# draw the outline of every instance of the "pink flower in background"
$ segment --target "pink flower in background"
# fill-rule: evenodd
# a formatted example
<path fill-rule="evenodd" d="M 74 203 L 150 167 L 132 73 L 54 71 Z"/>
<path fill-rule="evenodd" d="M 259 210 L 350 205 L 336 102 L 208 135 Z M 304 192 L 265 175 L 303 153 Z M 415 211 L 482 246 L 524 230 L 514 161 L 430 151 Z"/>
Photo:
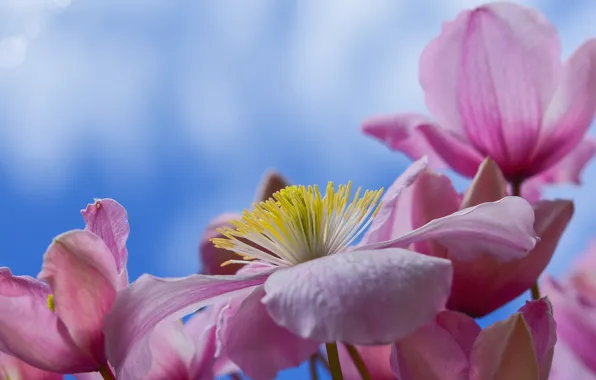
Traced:
<path fill-rule="evenodd" d="M 557 348 L 556 354 L 569 359 L 565 361 L 556 357 L 553 372 L 559 371 L 559 377 L 576 367 L 585 367 L 584 375 L 573 379 L 587 379 L 596 378 L 596 351 L 595 347 L 596 337 L 596 242 L 593 242 L 584 255 L 576 264 L 570 275 L 559 281 L 552 278 L 546 278 L 541 287 L 544 294 L 548 296 L 553 305 L 555 317 L 557 321 L 557 332 L 560 343 L 566 347 L 561 347 L 561 351 Z M 572 358 L 576 358 L 577 366 L 570 365 Z"/>
<path fill-rule="evenodd" d="M 118 367 L 145 337 L 152 327 L 173 314 L 179 316 L 204 305 L 240 297 L 234 313 L 222 324 L 220 340 L 232 339 L 223 345 L 230 357 L 244 372 L 246 363 L 281 366 L 282 360 L 250 361 L 250 344 L 262 340 L 272 346 L 259 348 L 269 352 L 289 350 L 303 354 L 304 361 L 319 343 L 337 341 L 363 345 L 388 344 L 432 319 L 444 306 L 449 294 L 452 274 L 451 263 L 447 260 L 424 255 L 404 249 L 417 242 L 432 240 L 456 249 L 458 255 L 472 257 L 478 252 L 509 258 L 521 258 L 536 244 L 532 206 L 519 197 L 508 197 L 496 202 L 483 204 L 431 221 L 417 229 L 372 246 L 349 250 L 349 245 L 367 225 L 377 209 L 380 191 L 367 192 L 350 202 L 350 185 L 336 189 L 330 183 L 324 197 L 315 188 L 291 186 L 275 194 L 275 198 L 259 205 L 253 211 L 245 211 L 242 220 L 232 222 L 236 230 L 228 229 L 223 232 L 227 239 L 215 240 L 218 246 L 236 251 L 240 255 L 238 263 L 248 263 L 249 258 L 257 259 L 261 267 L 253 272 L 227 276 L 192 275 L 184 278 L 165 279 L 144 275 L 119 294 L 106 320 L 107 352 L 111 363 Z M 401 187 L 405 189 L 424 167 L 424 163 L 416 163 L 401 177 Z M 383 312 L 379 312 L 379 300 L 383 300 Z M 271 334 L 272 327 L 279 328 L 278 334 Z"/>
<path fill-rule="evenodd" d="M 63 375 L 49 372 L 38 369 L 12 356 L 0 352 L 0 380 L 59 380 L 63 379 Z"/>
<path fill-rule="evenodd" d="M 107 199 L 97 201 L 82 212 L 87 224 L 87 230 L 74 230 L 56 237 L 45 253 L 42 269 L 39 275 L 40 281 L 27 276 L 14 276 L 8 268 L 0 268 L 0 351 L 13 355 L 29 364 L 44 370 L 62 373 L 92 372 L 107 367 L 104 345 L 104 336 L 101 330 L 104 316 L 110 309 L 119 289 L 126 285 L 125 280 L 126 250 L 124 246 L 128 235 L 128 226 L 125 209 L 113 200 Z"/>
<path fill-rule="evenodd" d="M 221 264 L 238 257 L 234 252 L 224 249 L 215 247 L 211 239 L 224 237 L 217 230 L 226 227 L 230 227 L 229 221 L 241 218 L 241 214 L 231 213 L 224 213 L 214 218 L 209 224 L 204 232 L 200 242 L 199 251 L 203 274 L 215 275 L 219 274 L 228 275 L 236 273 L 242 266 L 241 264 L 232 264 L 221 267 Z M 268 199 L 276 192 L 289 185 L 288 181 L 280 174 L 274 171 L 270 171 L 263 177 L 255 198 L 255 202 L 260 202 Z"/>
<path fill-rule="evenodd" d="M 482 330 L 473 319 L 463 314 L 451 311 L 444 311 L 437 315 L 434 322 L 422 327 L 405 338 L 396 342 L 393 349 L 391 363 L 397 377 L 401 380 L 514 380 L 531 379 L 544 380 L 548 379 L 555 345 L 557 339 L 555 322 L 549 302 L 544 298 L 537 301 L 528 302 L 519 311 L 503 321 L 495 323 Z"/>
<path fill-rule="evenodd" d="M 534 230 L 541 239 L 533 250 L 525 257 L 484 255 L 482 249 L 475 250 L 473 256 L 463 255 L 470 242 L 465 240 L 448 242 L 449 247 L 444 243 L 431 239 L 424 242 L 416 242 L 410 249 L 429 255 L 451 260 L 454 270 L 454 275 L 450 297 L 447 305 L 449 309 L 459 311 L 474 317 L 484 316 L 520 295 L 532 286 L 549 262 L 561 236 L 573 213 L 573 203 L 565 200 L 542 201 L 533 205 L 535 216 Z M 388 189 L 383 199 L 384 204 L 360 244 L 368 245 L 381 241 L 390 240 L 417 229 L 435 219 L 444 217 L 465 208 L 488 202 L 496 201 L 506 196 L 505 181 L 497 166 L 488 158 L 481 166 L 469 189 L 463 196 L 459 195 L 453 187 L 448 177 L 430 170 L 423 165 L 424 160 L 419 160 L 420 169 L 415 176 L 410 176 L 410 185 L 404 188 L 400 178 Z M 501 215 L 508 224 L 515 225 L 521 222 L 515 215 Z M 492 218 L 498 218 L 494 215 L 486 216 Z"/>
<path fill-rule="evenodd" d="M 579 173 L 596 151 L 596 140 L 585 136 L 594 116 L 596 105 L 596 40 L 589 40 L 579 47 L 563 65 L 560 59 L 560 44 L 556 30 L 538 11 L 515 4 L 496 2 L 460 13 L 455 20 L 444 24 L 441 34 L 427 45 L 420 58 L 419 79 L 425 93 L 426 104 L 437 122 L 419 114 L 402 114 L 374 118 L 363 123 L 363 131 L 416 160 L 427 153 L 433 166 L 448 166 L 464 176 L 473 177 L 484 158 L 490 157 L 498 164 L 508 181 L 517 182 L 533 177 L 534 184 L 572 181 L 579 184 Z"/>

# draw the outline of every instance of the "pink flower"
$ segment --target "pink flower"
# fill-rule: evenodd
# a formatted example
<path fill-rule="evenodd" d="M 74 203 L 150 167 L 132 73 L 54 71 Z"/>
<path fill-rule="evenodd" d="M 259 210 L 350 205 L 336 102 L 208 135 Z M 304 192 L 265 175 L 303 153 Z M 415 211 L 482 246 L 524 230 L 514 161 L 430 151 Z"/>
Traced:
<path fill-rule="evenodd" d="M 405 338 L 396 342 L 393 348 L 391 363 L 397 377 L 401 380 L 455 380 L 548 379 L 556 340 L 556 327 L 550 304 L 544 299 L 529 302 L 516 313 L 505 320 L 494 324 L 482 330 L 473 319 L 463 314 L 451 311 L 444 311 L 438 314 L 434 322 L 422 327 Z"/>
<path fill-rule="evenodd" d="M 569 353 L 557 351 L 556 354 L 570 358 L 576 357 L 576 362 L 585 368 L 585 372 L 596 378 L 596 351 L 593 346 L 596 338 L 596 242 L 593 242 L 585 254 L 578 262 L 571 274 L 566 278 L 560 281 L 550 278 L 546 278 L 542 285 L 541 289 L 549 298 L 552 302 L 557 322 L 557 332 L 560 342 L 567 347 L 560 349 Z M 553 370 L 564 371 L 571 371 L 570 359 L 564 367 L 564 361 L 555 359 L 557 365 Z"/>
<path fill-rule="evenodd" d="M 61 373 L 93 372 L 107 366 L 104 345 L 104 336 L 101 330 L 104 316 L 110 309 L 118 291 L 125 285 L 126 250 L 124 245 L 129 232 L 125 209 L 113 200 L 106 199 L 97 201 L 82 212 L 87 224 L 87 230 L 76 230 L 65 233 L 55 238 L 45 253 L 42 269 L 39 275 L 40 281 L 27 276 L 14 276 L 8 268 L 0 268 L 0 350 L 43 370 Z"/>
<path fill-rule="evenodd" d="M 425 93 L 426 104 L 436 119 L 436 123 L 421 114 L 401 114 L 374 118 L 363 124 L 363 131 L 416 160 L 427 153 L 433 166 L 448 166 L 464 176 L 473 177 L 484 158 L 491 157 L 502 170 L 508 181 L 519 182 L 532 177 L 535 184 L 569 181 L 579 183 L 579 173 L 596 151 L 596 140 L 584 137 L 594 116 L 596 105 L 596 40 L 589 40 L 573 53 L 564 65 L 560 60 L 560 44 L 556 29 L 537 11 L 513 3 L 495 2 L 460 13 L 455 20 L 444 24 L 441 34 L 427 45 L 420 58 L 419 79 Z"/>
<path fill-rule="evenodd" d="M 17 358 L 0 352 L 0 380 L 58 380 L 62 380 L 64 375 L 45 371 L 38 369 L 22 361 Z"/>
<path fill-rule="evenodd" d="M 214 218 L 209 224 L 204 232 L 200 242 L 199 249 L 200 259 L 202 263 L 202 273 L 212 275 L 222 274 L 229 275 L 236 273 L 242 266 L 241 264 L 233 264 L 222 266 L 222 264 L 238 257 L 234 252 L 224 249 L 215 247 L 211 239 L 224 237 L 217 230 L 226 227 L 230 227 L 229 221 L 241 218 L 241 215 L 236 213 L 224 213 Z M 267 172 L 262 180 L 254 201 L 258 202 L 264 201 L 273 196 L 271 195 L 289 185 L 288 181 L 280 174 L 274 171 Z"/>
<path fill-rule="evenodd" d="M 396 378 L 390 363 L 392 345 L 384 345 L 382 346 L 362 346 L 356 347 L 359 355 L 364 362 L 371 379 L 378 380 L 395 380 Z M 339 343 L 338 348 L 342 372 L 344 376 L 344 380 L 362 380 L 362 376 L 355 365 L 353 360 L 349 354 L 345 345 Z"/>
<path fill-rule="evenodd" d="M 349 201 L 349 185 L 336 189 L 330 183 L 324 197 L 315 188 L 291 186 L 275 194 L 273 199 L 256 206 L 252 211 L 245 211 L 242 220 L 232 222 L 236 229 L 224 230 L 225 239 L 214 240 L 218 246 L 234 250 L 247 262 L 250 257 L 258 260 L 262 269 L 230 276 L 193 275 L 183 278 L 162 279 L 145 274 L 119 294 L 105 324 L 108 358 L 118 368 L 134 347 L 156 324 L 172 315 L 179 316 L 204 305 L 241 296 L 236 312 L 226 317 L 221 326 L 223 345 L 232 360 L 245 372 L 247 364 L 259 368 L 264 379 L 280 367 L 266 374 L 264 367 L 270 365 L 279 367 L 281 360 L 241 360 L 244 354 L 249 358 L 251 345 L 268 344 L 259 348 L 265 351 L 284 350 L 302 353 L 304 358 L 293 357 L 294 361 L 305 360 L 319 343 L 337 341 L 363 345 L 388 344 L 432 319 L 444 306 L 449 294 L 453 268 L 448 260 L 420 254 L 404 249 L 417 242 L 432 240 L 450 247 L 458 247 L 457 254 L 472 256 L 477 250 L 500 257 L 521 257 L 536 244 L 532 207 L 520 197 L 508 197 L 497 202 L 482 204 L 430 222 L 415 230 L 386 242 L 350 250 L 348 246 L 366 225 L 375 212 L 381 191 L 367 192 Z M 412 182 L 424 165 L 417 163 L 400 178 L 403 187 Z M 252 241 L 255 245 L 244 243 L 241 239 Z M 269 252 L 261 251 L 258 246 L 266 248 Z"/>
<path fill-rule="evenodd" d="M 508 255 L 497 257 L 489 255 L 481 255 L 482 251 L 480 247 L 472 251 L 472 256 L 465 255 L 465 250 L 469 250 L 470 242 L 465 240 L 448 242 L 449 247 L 443 242 L 432 241 L 426 242 L 416 242 L 411 249 L 431 256 L 450 259 L 453 265 L 454 273 L 451 292 L 447 307 L 452 310 L 460 311 L 474 317 L 484 316 L 520 295 L 532 286 L 550 261 L 560 238 L 573 213 L 573 202 L 556 199 L 555 201 L 542 201 L 533 205 L 536 217 L 534 228 L 541 240 L 527 256 Z M 448 177 L 424 168 L 410 178 L 409 186 L 404 188 L 399 179 L 389 188 L 383 200 L 383 206 L 360 243 L 367 245 L 381 241 L 390 240 L 417 229 L 435 219 L 441 218 L 472 206 L 501 199 L 506 196 L 505 181 L 498 167 L 488 158 L 481 166 L 466 194 L 461 197 L 453 187 Z M 510 226 L 515 226 L 519 221 L 516 215 L 500 215 Z M 503 231 L 501 236 L 506 236 L 509 232 Z M 486 214 L 490 219 L 496 216 Z"/>

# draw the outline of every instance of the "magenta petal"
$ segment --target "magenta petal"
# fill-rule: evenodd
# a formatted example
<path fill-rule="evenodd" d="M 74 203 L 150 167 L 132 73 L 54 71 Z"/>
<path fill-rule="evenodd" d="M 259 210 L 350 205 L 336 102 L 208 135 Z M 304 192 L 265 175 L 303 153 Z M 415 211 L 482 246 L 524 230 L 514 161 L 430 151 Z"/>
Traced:
<path fill-rule="evenodd" d="M 556 330 L 556 324 L 553 315 L 552 307 L 550 303 L 545 297 L 539 300 L 528 302 L 519 311 L 523 316 L 526 323 L 531 333 L 534 344 L 534 349 L 539 367 L 540 375 L 540 380 L 547 380 L 550 372 L 554 352 L 554 348 L 557 341 Z"/>
<path fill-rule="evenodd" d="M 233 296 L 239 293 L 247 292 L 250 288 L 262 284 L 271 272 L 262 272 L 252 276 L 215 276 L 193 275 L 182 278 L 159 278 L 144 274 L 127 288 L 119 292 L 111 311 L 104 319 L 104 331 L 107 343 L 106 348 L 108 358 L 113 365 L 118 368 L 122 365 L 132 347 L 148 333 L 159 322 L 169 317 L 180 317 L 201 307 Z"/>
<path fill-rule="evenodd" d="M 149 338 L 151 353 L 150 371 L 146 375 L 137 378 L 145 380 L 180 379 L 180 380 L 189 378 L 189 367 L 195 351 L 194 345 L 187 337 L 184 332 L 184 327 L 180 321 L 173 321 L 165 320 L 156 325 Z"/>
<path fill-rule="evenodd" d="M 312 340 L 302 339 L 274 322 L 268 314 L 265 305 L 260 301 L 266 294 L 262 285 L 253 289 L 247 297 L 237 297 L 231 300 L 228 308 L 224 310 L 222 326 L 218 333 L 224 350 L 233 362 L 251 379 L 260 380 L 274 379 L 280 370 L 297 366 L 317 351 L 320 343 Z"/>
<path fill-rule="evenodd" d="M 360 356 L 364 362 L 369 373 L 372 379 L 377 380 L 395 380 L 395 376 L 390 364 L 390 358 L 392 349 L 392 345 L 384 345 L 380 346 L 354 346 L 358 351 Z M 338 344 L 338 351 L 344 380 L 361 380 L 362 378 L 349 353 L 345 344 Z"/>
<path fill-rule="evenodd" d="M 428 143 L 424 135 L 420 132 L 419 127 L 426 125 L 435 125 L 426 116 L 415 114 L 399 114 L 397 115 L 379 116 L 368 120 L 363 123 L 362 128 L 363 132 L 368 135 L 376 138 L 393 150 L 401 151 L 414 160 L 427 156 L 431 166 L 435 168 L 442 168 L 446 166 L 440 156 L 435 153 L 433 149 Z"/>
<path fill-rule="evenodd" d="M 6 354 L 0 353 L 0 380 L 7 380 L 61 380 L 64 375 L 55 373 L 44 371 L 34 367 L 22 361 L 15 357 Z"/>
<path fill-rule="evenodd" d="M 266 295 L 263 299 L 269 313 L 275 322 L 302 337 L 324 342 L 340 341 L 352 344 L 373 345 L 387 344 L 409 333 L 421 325 L 431 320 L 445 304 L 451 284 L 452 268 L 449 261 L 401 249 L 387 249 L 371 251 L 352 251 L 339 253 L 310 261 L 273 273 L 265 283 Z M 379 300 L 383 300 L 382 313 L 379 308 Z"/>
<path fill-rule="evenodd" d="M 224 227 L 232 227 L 229 223 L 230 220 L 237 220 L 241 218 L 240 214 L 225 213 L 214 218 L 209 224 L 204 232 L 200 242 L 199 248 L 200 258 L 202 265 L 201 271 L 203 274 L 216 275 L 231 275 L 236 273 L 242 266 L 242 264 L 233 264 L 222 267 L 221 264 L 232 259 L 239 259 L 238 255 L 232 251 L 220 248 L 216 248 L 210 239 L 224 237 L 217 230 Z"/>
<path fill-rule="evenodd" d="M 498 201 L 480 204 L 432 221 L 421 227 L 396 239 L 366 246 L 361 249 L 374 249 L 392 247 L 406 247 L 415 242 L 433 240 L 448 248 L 452 256 L 459 260 L 471 260 L 481 253 L 488 253 L 503 261 L 524 257 L 535 245 L 537 240 L 533 227 L 534 223 L 534 211 L 528 202 L 519 197 L 506 197 Z"/>
<path fill-rule="evenodd" d="M 58 318 L 48 307 L 47 299 L 50 293 L 49 286 L 28 276 L 13 276 L 9 268 L 0 268 L 0 351 L 13 355 L 34 366 L 45 370 L 63 373 L 69 373 L 91 371 L 97 368 L 96 363 L 74 344 L 62 322 Z"/>
<path fill-rule="evenodd" d="M 101 238 L 89 231 L 75 230 L 63 234 L 57 237 L 45 253 L 43 265 L 39 277 L 48 283 L 54 295 L 56 313 L 64 323 L 76 344 L 96 359 L 99 365 L 105 361 L 104 338 L 101 329 L 104 315 L 109 311 L 116 296 L 118 285 L 118 275 L 114 259 L 110 251 Z"/>

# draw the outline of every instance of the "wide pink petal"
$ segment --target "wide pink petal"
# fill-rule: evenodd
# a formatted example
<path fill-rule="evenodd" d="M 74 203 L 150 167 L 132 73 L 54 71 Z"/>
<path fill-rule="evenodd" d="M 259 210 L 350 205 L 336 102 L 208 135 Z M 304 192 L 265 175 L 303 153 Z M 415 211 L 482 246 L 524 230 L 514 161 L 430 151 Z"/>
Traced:
<path fill-rule="evenodd" d="M 560 61 L 560 46 L 555 28 L 537 11 L 516 4 L 496 2 L 460 13 L 454 21 L 444 24 L 441 34 L 425 48 L 420 61 L 420 81 L 425 91 L 427 105 L 442 125 L 452 130 L 464 130 L 472 144 L 482 153 L 495 159 L 508 175 L 510 167 L 524 163 L 536 142 L 543 114 L 554 91 L 558 77 L 562 69 Z"/>
<path fill-rule="evenodd" d="M 27 276 L 13 276 L 9 268 L 0 268 L 0 351 L 13 355 L 34 366 L 49 371 L 68 373 L 90 371 L 97 369 L 95 361 L 74 344 L 62 322 L 58 319 L 57 315 L 48 308 L 49 287 L 44 283 Z"/>
<path fill-rule="evenodd" d="M 224 300 L 240 293 L 245 293 L 253 287 L 263 283 L 271 272 L 264 271 L 251 276 L 215 276 L 193 275 L 182 278 L 159 278 L 144 274 L 127 288 L 119 292 L 110 312 L 104 319 L 104 331 L 107 343 L 106 350 L 108 358 L 117 369 L 123 364 L 130 350 L 137 342 L 142 341 L 145 335 L 158 323 L 167 318 L 176 318 L 188 314 L 204 305 L 213 304 L 220 300 Z"/>
<path fill-rule="evenodd" d="M 459 311 L 475 317 L 481 317 L 493 311 L 527 291 L 537 280 L 548 264 L 563 232 L 573 213 L 573 204 L 568 201 L 544 201 L 534 206 L 536 216 L 535 229 L 537 234 L 541 239 L 533 250 L 522 258 L 506 262 L 487 255 L 475 259 L 471 261 L 452 259 L 454 270 L 454 276 L 451 294 L 448 304 L 449 309 Z M 482 288 L 482 292 L 475 291 Z"/>
<path fill-rule="evenodd" d="M 320 342 L 301 338 L 275 323 L 268 314 L 265 305 L 260 301 L 266 294 L 262 285 L 253 289 L 247 297 L 237 297 L 231 300 L 228 308 L 224 310 L 222 325 L 218 332 L 224 352 L 233 362 L 237 364 L 246 376 L 256 380 L 265 380 L 274 379 L 280 370 L 297 366 L 310 357 L 318 349 Z"/>
<path fill-rule="evenodd" d="M 406 247 L 415 242 L 433 240 L 448 248 L 452 257 L 458 260 L 470 260 L 476 258 L 481 254 L 489 254 L 503 261 L 524 257 L 530 249 L 534 248 L 537 240 L 534 230 L 534 213 L 529 203 L 520 197 L 507 197 L 495 202 L 484 203 L 474 207 L 468 208 L 438 219 L 433 220 L 425 225 L 402 236 L 388 241 L 364 246 L 362 249 L 375 249 L 391 247 Z"/>
<path fill-rule="evenodd" d="M 421 325 L 431 320 L 439 310 L 443 308 L 450 289 L 452 270 L 449 261 L 401 249 L 387 249 L 370 251 L 349 251 L 313 260 L 273 273 L 265 283 L 266 295 L 263 299 L 269 313 L 275 322 L 302 337 L 324 342 L 340 341 L 352 344 L 373 345 L 387 344 L 411 332 Z M 383 300 L 381 313 L 379 300 Z"/>
<path fill-rule="evenodd" d="M 96 200 L 95 203 L 87 205 L 86 209 L 80 211 L 86 224 L 85 230 L 92 232 L 101 238 L 112 252 L 119 274 L 126 268 L 128 254 L 126 244 L 130 231 L 127 213 L 123 206 L 112 199 L 106 198 Z"/>
<path fill-rule="evenodd" d="M 498 322 L 486 328 L 478 335 L 470 357 L 471 370 L 469 380 L 533 379 L 539 379 L 539 370 L 534 350 L 534 345 L 531 333 L 521 313 L 516 313 L 504 321 Z"/>
<path fill-rule="evenodd" d="M 102 239 L 89 231 L 75 230 L 56 237 L 45 253 L 43 265 L 38 278 L 48 283 L 54 295 L 56 313 L 65 325 L 76 344 L 96 359 L 99 366 L 105 361 L 104 338 L 101 330 L 104 316 L 108 313 L 116 296 L 118 285 L 118 274 L 113 255 Z"/>
<path fill-rule="evenodd" d="M 34 367 L 13 356 L 1 353 L 0 354 L 0 379 L 5 380 L 61 380 L 64 375 L 55 373 L 44 371 Z"/>
<path fill-rule="evenodd" d="M 199 248 L 200 258 L 202 264 L 201 269 L 201 273 L 211 275 L 231 275 L 236 273 L 244 265 L 240 264 L 235 264 L 220 266 L 225 262 L 234 259 L 239 259 L 239 255 L 230 250 L 218 248 L 217 249 L 211 241 L 214 238 L 221 238 L 225 237 L 216 230 L 225 227 L 232 227 L 229 223 L 230 220 L 237 220 L 241 218 L 240 214 L 225 213 L 214 218 L 209 224 L 204 232 L 200 242 Z"/>
<path fill-rule="evenodd" d="M 365 121 L 362 125 L 362 131 L 366 134 L 379 140 L 391 149 L 402 152 L 412 159 L 417 160 L 426 156 L 430 164 L 434 168 L 444 168 L 446 165 L 441 157 L 435 152 L 418 128 L 424 125 L 435 125 L 428 117 L 418 114 L 398 114 L 396 115 L 388 115 L 378 116 Z"/>
<path fill-rule="evenodd" d="M 551 167 L 573 150 L 583 140 L 584 136 L 591 124 L 596 110 L 596 39 L 591 39 L 584 43 L 574 52 L 566 63 L 564 72 L 555 94 L 544 116 L 542 131 L 540 133 L 540 140 L 535 149 L 533 159 L 539 169 L 543 170 Z"/>
<path fill-rule="evenodd" d="M 362 360 L 363 360 L 372 379 L 379 380 L 395 380 L 395 376 L 390 364 L 390 360 L 392 345 L 383 345 L 381 346 L 355 346 Z M 345 344 L 338 344 L 338 349 L 342 372 L 345 380 L 361 380 L 362 377 L 349 354 Z"/>
<path fill-rule="evenodd" d="M 554 352 L 554 348 L 557 341 L 556 330 L 556 324 L 553 316 L 552 307 L 549 301 L 545 298 L 541 298 L 540 300 L 527 302 L 519 311 L 523 316 L 526 323 L 531 333 L 534 345 L 534 349 L 539 367 L 540 375 L 540 380 L 547 380 L 550 372 Z"/>

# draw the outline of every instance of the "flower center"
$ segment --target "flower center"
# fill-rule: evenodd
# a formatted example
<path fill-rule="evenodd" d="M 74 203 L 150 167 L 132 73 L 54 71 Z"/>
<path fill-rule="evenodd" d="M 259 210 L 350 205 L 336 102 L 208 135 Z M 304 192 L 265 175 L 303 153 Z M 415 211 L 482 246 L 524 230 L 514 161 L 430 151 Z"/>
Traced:
<path fill-rule="evenodd" d="M 218 230 L 225 237 L 211 239 L 216 247 L 231 250 L 242 256 L 244 260 L 231 260 L 223 264 L 240 263 L 247 263 L 251 260 L 257 259 L 275 266 L 289 266 L 342 251 L 369 225 L 381 206 L 379 202 L 383 190 L 367 191 L 361 196 L 361 188 L 357 189 L 352 201 L 350 203 L 351 183 L 341 185 L 335 190 L 332 182 L 328 183 L 325 195 L 321 196 L 317 186 L 289 186 L 275 193 L 269 200 L 255 204 L 252 211 L 245 210 L 240 220 L 234 220 L 229 223 L 235 228 L 226 227 Z"/>

